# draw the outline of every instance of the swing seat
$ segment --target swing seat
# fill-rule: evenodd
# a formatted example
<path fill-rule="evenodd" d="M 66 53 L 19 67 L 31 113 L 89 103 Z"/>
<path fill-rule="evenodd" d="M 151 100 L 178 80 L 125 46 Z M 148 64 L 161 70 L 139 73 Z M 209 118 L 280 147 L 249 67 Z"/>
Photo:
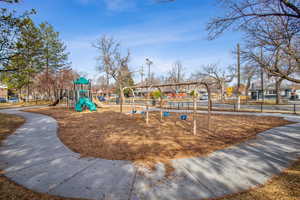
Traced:
<path fill-rule="evenodd" d="M 169 117 L 170 115 L 170 113 L 168 112 L 163 112 L 163 116 L 165 117 Z"/>
<path fill-rule="evenodd" d="M 182 120 L 187 120 L 187 115 L 181 115 L 180 118 Z"/>
<path fill-rule="evenodd" d="M 144 111 L 141 112 L 142 116 L 143 115 L 147 113 Z"/>
<path fill-rule="evenodd" d="M 138 112 L 136 110 L 132 110 L 132 114 L 136 114 Z"/>

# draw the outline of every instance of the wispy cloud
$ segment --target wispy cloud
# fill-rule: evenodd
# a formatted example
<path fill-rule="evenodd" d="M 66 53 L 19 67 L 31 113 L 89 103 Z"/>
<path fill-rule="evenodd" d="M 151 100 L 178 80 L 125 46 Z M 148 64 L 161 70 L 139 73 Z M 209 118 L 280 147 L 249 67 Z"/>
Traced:
<path fill-rule="evenodd" d="M 106 4 L 106 8 L 111 11 L 122 11 L 130 9 L 136 8 L 137 3 L 136 0 L 104 0 L 105 4 Z"/>
<path fill-rule="evenodd" d="M 122 26 L 118 26 L 113 28 L 99 29 L 99 33 L 74 38 L 67 43 L 75 68 L 84 66 L 87 70 L 93 73 L 96 65 L 97 50 L 90 45 L 103 35 L 112 36 L 121 43 L 121 45 L 124 49 L 129 48 L 131 51 L 131 67 L 136 69 L 145 63 L 145 58 L 148 57 L 154 62 L 152 69 L 157 74 L 166 74 L 176 60 L 181 60 L 188 71 L 197 70 L 202 64 L 213 63 L 219 60 L 225 65 L 231 61 L 231 56 L 226 48 L 218 44 L 218 41 L 206 41 L 206 34 L 203 30 L 203 24 L 196 19 L 192 19 L 188 21 L 181 19 L 181 16 L 175 15 L 168 15 L 164 14 L 165 15 L 149 18 L 141 23 Z"/>
<path fill-rule="evenodd" d="M 76 0 L 79 4 L 84 5 L 89 5 L 91 4 L 101 6 L 105 6 L 105 9 L 112 12 L 118 12 L 131 10 L 137 8 L 138 1 L 136 0 Z"/>

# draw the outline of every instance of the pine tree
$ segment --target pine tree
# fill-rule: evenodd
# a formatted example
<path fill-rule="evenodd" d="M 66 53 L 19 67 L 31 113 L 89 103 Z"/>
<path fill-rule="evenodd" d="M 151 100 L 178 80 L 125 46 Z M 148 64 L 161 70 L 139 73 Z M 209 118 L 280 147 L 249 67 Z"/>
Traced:
<path fill-rule="evenodd" d="M 21 15 L 17 16 L 15 11 L 11 11 L 6 8 L 0 8 L 0 33 L 1 31 L 0 38 L 0 72 L 4 72 L 17 70 L 19 68 L 10 68 L 9 70 L 5 68 L 11 60 L 12 58 L 18 54 L 17 50 L 18 50 L 17 46 L 17 42 L 21 34 L 21 29 L 26 26 L 30 22 L 28 18 L 31 14 L 35 14 L 35 10 L 27 11 Z"/>
<path fill-rule="evenodd" d="M 42 52 L 41 50 L 42 46 L 42 42 L 41 35 L 39 30 L 34 23 L 29 17 L 24 20 L 24 25 L 20 29 L 20 36 L 16 43 L 16 54 L 5 67 L 9 72 L 6 73 L 4 79 L 5 81 L 10 87 L 15 88 L 22 89 L 22 87 L 27 86 L 27 94 L 28 100 L 30 93 L 30 85 L 33 81 L 34 76 L 41 71 L 41 58 Z"/>
<path fill-rule="evenodd" d="M 66 48 L 65 44 L 61 41 L 59 37 L 59 33 L 55 31 L 54 30 L 53 26 L 46 22 L 39 25 L 41 36 L 43 42 L 42 47 L 42 51 L 41 62 L 47 88 L 46 88 L 48 95 L 48 97 L 50 97 L 51 91 L 51 85 L 53 85 L 50 80 L 50 77 L 55 74 L 59 72 L 60 70 L 65 69 L 69 67 L 68 58 L 68 53 L 66 53 Z"/>

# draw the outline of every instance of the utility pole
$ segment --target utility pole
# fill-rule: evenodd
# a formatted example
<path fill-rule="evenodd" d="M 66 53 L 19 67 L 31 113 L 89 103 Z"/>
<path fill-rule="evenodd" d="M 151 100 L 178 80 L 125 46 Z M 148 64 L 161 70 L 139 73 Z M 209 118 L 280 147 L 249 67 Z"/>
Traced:
<path fill-rule="evenodd" d="M 146 63 L 148 66 L 148 79 L 147 84 L 150 85 L 151 83 L 151 73 L 150 68 L 153 63 L 150 59 L 146 58 Z"/>
<path fill-rule="evenodd" d="M 142 64 L 140 72 L 141 78 L 141 82 L 143 85 L 144 79 L 144 69 Z"/>
<path fill-rule="evenodd" d="M 106 73 L 106 84 L 107 90 L 109 87 L 109 75 L 110 74 Z"/>
<path fill-rule="evenodd" d="M 264 75 L 263 68 L 261 65 L 261 84 L 262 98 L 262 102 L 264 102 Z M 261 47 L 261 53 L 260 58 L 261 56 L 261 62 L 263 59 L 263 50 Z"/>
<path fill-rule="evenodd" d="M 148 94 L 147 95 L 146 110 L 146 123 L 148 126 L 149 122 L 149 109 L 150 93 L 150 89 L 149 91 L 150 87 L 149 89 L 151 83 L 150 79 L 151 73 L 150 68 L 153 63 L 150 59 L 146 58 L 146 63 L 148 66 L 148 74 L 147 87 L 148 85 L 147 90 Z"/>
<path fill-rule="evenodd" d="M 237 102 L 237 109 L 239 112 L 240 108 L 240 46 L 241 45 L 237 44 L 237 95 L 238 95 L 237 99 L 238 97 Z"/>
<path fill-rule="evenodd" d="M 180 81 L 181 71 L 179 70 L 181 70 L 179 65 L 177 65 L 177 82 L 175 83 L 179 83 Z"/>

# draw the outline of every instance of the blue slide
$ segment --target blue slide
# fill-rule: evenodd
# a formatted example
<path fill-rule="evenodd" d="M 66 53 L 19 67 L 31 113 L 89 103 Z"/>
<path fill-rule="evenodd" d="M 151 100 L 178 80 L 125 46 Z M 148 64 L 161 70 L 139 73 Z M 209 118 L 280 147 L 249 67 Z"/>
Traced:
<path fill-rule="evenodd" d="M 79 101 L 77 102 L 75 106 L 75 110 L 78 112 L 82 112 L 83 107 L 85 106 L 91 111 L 95 111 L 97 110 L 96 106 L 89 98 L 85 97 L 80 97 Z"/>

